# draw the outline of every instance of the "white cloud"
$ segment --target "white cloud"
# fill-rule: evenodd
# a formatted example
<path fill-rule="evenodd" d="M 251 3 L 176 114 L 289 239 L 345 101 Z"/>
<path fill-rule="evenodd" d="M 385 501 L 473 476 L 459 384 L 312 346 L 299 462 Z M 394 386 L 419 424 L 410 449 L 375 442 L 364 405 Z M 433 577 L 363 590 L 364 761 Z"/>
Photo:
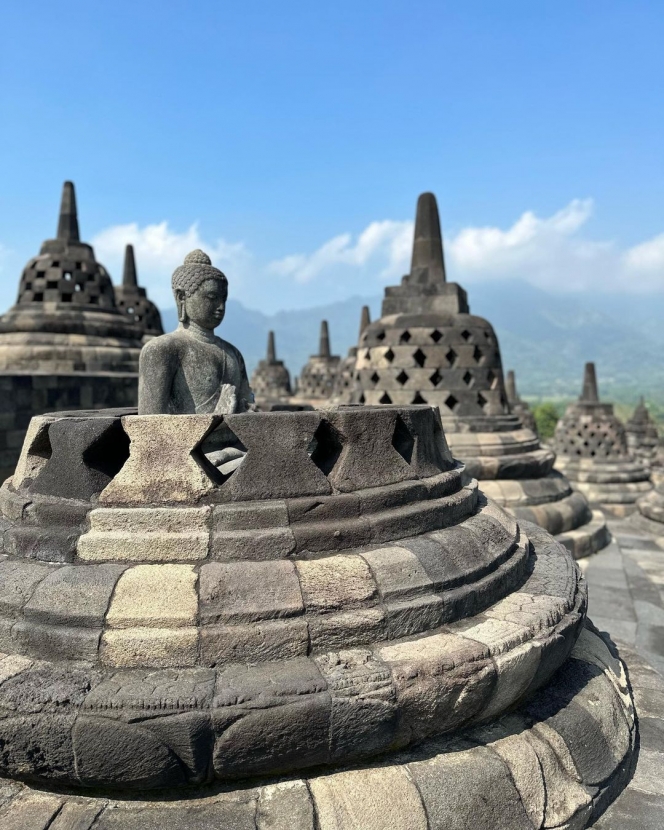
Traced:
<path fill-rule="evenodd" d="M 356 239 L 349 233 L 338 235 L 322 245 L 311 254 L 293 254 L 272 262 L 267 267 L 267 271 L 283 277 L 291 277 L 298 283 L 308 283 L 339 266 L 347 266 L 365 269 L 370 265 L 375 267 L 376 277 L 380 280 L 395 279 L 407 270 L 413 233 L 413 222 L 407 221 L 384 220 L 372 222 Z"/>
<path fill-rule="evenodd" d="M 136 223 L 112 226 L 97 234 L 92 241 L 97 258 L 113 273 L 116 282 L 120 281 L 125 248 L 128 243 L 134 246 L 139 283 L 148 289 L 149 296 L 163 307 L 173 306 L 170 284 L 170 278 L 173 271 L 183 260 L 186 254 L 199 247 L 210 255 L 213 263 L 222 270 L 228 270 L 232 277 L 241 281 L 246 271 L 250 256 L 242 242 L 232 243 L 220 238 L 215 241 L 206 241 L 201 238 L 197 223 L 182 232 L 173 231 L 165 221 L 140 228 Z"/>
<path fill-rule="evenodd" d="M 356 235 L 346 232 L 333 236 L 310 253 L 294 253 L 263 263 L 241 242 L 202 239 L 197 223 L 181 232 L 172 229 L 166 221 L 142 227 L 132 224 L 110 227 L 92 239 L 98 256 L 119 280 L 125 244 L 132 243 L 135 248 L 140 282 L 163 308 L 171 306 L 170 274 L 189 251 L 200 246 L 229 275 L 233 295 L 249 306 L 267 311 L 329 303 L 356 294 L 377 294 L 385 284 L 395 284 L 409 269 L 414 223 L 409 220 L 382 220 L 372 222 Z M 591 199 L 576 199 L 546 218 L 526 210 L 509 228 L 468 226 L 445 237 L 448 279 L 467 284 L 510 278 L 522 279 L 541 288 L 563 293 L 584 290 L 643 292 L 664 290 L 664 233 L 624 250 L 612 240 L 592 240 L 586 228 L 595 208 Z"/>

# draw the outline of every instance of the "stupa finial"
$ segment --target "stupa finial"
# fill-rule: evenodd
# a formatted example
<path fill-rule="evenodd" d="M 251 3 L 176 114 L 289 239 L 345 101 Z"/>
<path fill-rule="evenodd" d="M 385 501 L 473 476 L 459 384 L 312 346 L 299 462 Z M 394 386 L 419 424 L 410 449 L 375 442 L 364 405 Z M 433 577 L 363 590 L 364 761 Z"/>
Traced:
<path fill-rule="evenodd" d="M 359 333 L 359 338 L 371 322 L 370 317 L 370 311 L 368 305 L 363 305 L 361 313 L 361 317 Z"/>
<path fill-rule="evenodd" d="M 67 242 L 80 242 L 74 184 L 70 181 L 66 181 L 63 186 L 57 233 L 57 239 Z"/>
<path fill-rule="evenodd" d="M 518 401 L 518 396 L 516 387 L 515 374 L 513 370 L 508 370 L 506 378 L 506 385 L 505 387 L 508 403 L 512 405 Z"/>
<path fill-rule="evenodd" d="M 411 264 L 411 275 L 421 269 L 428 269 L 429 282 L 446 282 L 441 229 L 436 197 L 433 193 L 427 192 L 419 196 L 417 206 L 413 248 Z"/>
<path fill-rule="evenodd" d="M 327 358 L 331 357 L 331 355 L 328 322 L 324 320 L 321 321 L 319 351 L 319 356 Z"/>
<path fill-rule="evenodd" d="M 125 254 L 123 274 L 123 286 L 128 287 L 136 287 L 138 286 L 134 252 L 133 245 L 127 244 L 125 250 Z"/>
<path fill-rule="evenodd" d="M 586 362 L 584 370 L 584 377 L 582 393 L 580 399 L 581 402 L 590 403 L 598 403 L 599 399 L 595 368 L 595 364 L 592 362 Z"/>
<path fill-rule="evenodd" d="M 268 334 L 267 355 L 267 364 L 274 364 L 276 361 L 276 351 L 275 336 L 274 331 L 270 330 Z"/>

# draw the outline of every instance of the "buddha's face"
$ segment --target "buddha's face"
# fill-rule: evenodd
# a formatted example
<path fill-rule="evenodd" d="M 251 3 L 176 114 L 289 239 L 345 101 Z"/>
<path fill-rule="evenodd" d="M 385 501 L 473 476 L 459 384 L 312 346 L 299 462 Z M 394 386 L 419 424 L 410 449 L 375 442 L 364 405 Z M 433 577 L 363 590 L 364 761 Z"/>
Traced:
<path fill-rule="evenodd" d="M 204 281 L 192 295 L 186 296 L 182 295 L 180 299 L 184 306 L 186 319 L 208 330 L 214 330 L 222 321 L 224 317 L 228 291 L 226 282 L 218 279 L 211 278 Z"/>

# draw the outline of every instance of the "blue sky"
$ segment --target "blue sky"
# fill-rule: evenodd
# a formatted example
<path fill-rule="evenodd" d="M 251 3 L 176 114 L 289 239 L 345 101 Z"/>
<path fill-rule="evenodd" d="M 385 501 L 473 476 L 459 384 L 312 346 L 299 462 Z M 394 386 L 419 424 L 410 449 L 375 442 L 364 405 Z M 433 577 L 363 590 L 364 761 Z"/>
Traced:
<path fill-rule="evenodd" d="M 450 276 L 469 284 L 515 276 L 556 291 L 603 288 L 647 293 L 664 291 L 664 49 L 664 17 L 660 1 L 561 0 L 557 2 L 445 0 L 338 0 L 334 3 L 203 0 L 199 2 L 39 2 L 3 3 L 0 26 L 0 308 L 11 304 L 23 263 L 54 230 L 61 183 L 71 178 L 77 186 L 82 234 L 118 279 L 123 244 L 135 242 L 140 278 L 163 306 L 169 304 L 168 277 L 188 246 L 203 245 L 227 271 L 233 293 L 247 305 L 264 311 L 326 303 L 354 294 L 373 295 L 407 269 L 412 217 L 418 192 L 436 192 L 446 235 Z"/>

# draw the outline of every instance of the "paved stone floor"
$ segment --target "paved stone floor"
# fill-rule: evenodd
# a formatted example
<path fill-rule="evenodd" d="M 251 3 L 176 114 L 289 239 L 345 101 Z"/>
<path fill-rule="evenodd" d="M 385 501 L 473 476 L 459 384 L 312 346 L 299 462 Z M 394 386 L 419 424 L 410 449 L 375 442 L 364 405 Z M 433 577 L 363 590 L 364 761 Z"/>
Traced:
<path fill-rule="evenodd" d="M 598 830 L 664 830 L 664 539 L 659 540 L 661 547 L 651 535 L 639 535 L 626 522 L 609 522 L 615 540 L 603 551 L 579 563 L 587 578 L 589 589 L 589 615 L 599 629 L 610 634 L 627 665 L 634 694 L 640 729 L 640 747 L 635 773 L 629 785 L 594 826 Z"/>

